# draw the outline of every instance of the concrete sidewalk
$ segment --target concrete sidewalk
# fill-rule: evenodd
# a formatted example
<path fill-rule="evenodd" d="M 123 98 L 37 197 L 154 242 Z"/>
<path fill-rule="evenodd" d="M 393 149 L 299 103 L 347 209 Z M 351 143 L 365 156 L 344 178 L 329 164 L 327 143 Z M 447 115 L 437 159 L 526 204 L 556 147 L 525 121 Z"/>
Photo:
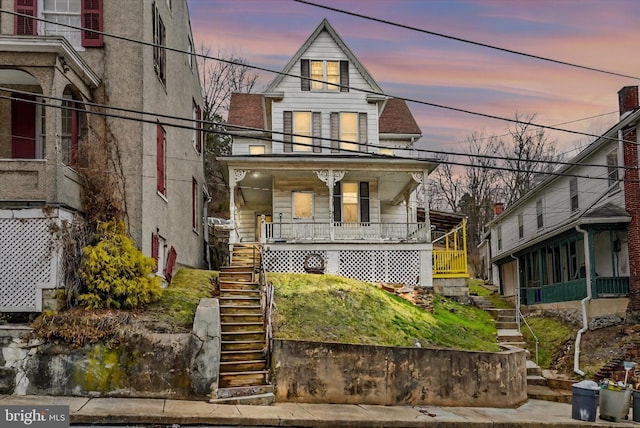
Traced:
<path fill-rule="evenodd" d="M 344 427 L 374 428 L 379 427 L 502 427 L 507 428 L 530 427 L 570 427 L 583 426 L 640 427 L 639 423 L 628 421 L 614 423 L 598 419 L 594 422 L 581 422 L 571 418 L 572 405 L 536 400 L 531 400 L 516 409 L 423 406 L 419 407 L 324 404 L 275 403 L 271 406 L 226 405 L 212 404 L 205 401 L 192 401 L 157 399 L 65 397 L 41 396 L 4 396 L 0 397 L 0 405 L 69 405 L 71 424 L 149 424 L 266 426 L 313 427 L 333 428 Z"/>

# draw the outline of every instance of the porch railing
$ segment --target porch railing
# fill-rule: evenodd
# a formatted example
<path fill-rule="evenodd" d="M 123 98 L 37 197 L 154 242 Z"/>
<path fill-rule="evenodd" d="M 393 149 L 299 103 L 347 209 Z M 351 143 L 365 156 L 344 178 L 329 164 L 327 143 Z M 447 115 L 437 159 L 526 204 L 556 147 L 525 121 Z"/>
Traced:
<path fill-rule="evenodd" d="M 351 240 L 367 240 L 371 241 L 384 240 L 420 242 L 429 242 L 429 231 L 425 223 L 376 223 L 368 222 L 364 223 L 338 222 L 329 223 L 325 222 L 266 222 L 265 227 L 265 238 L 266 242 L 289 241 L 328 241 Z"/>
<path fill-rule="evenodd" d="M 586 297 L 586 279 L 583 278 L 570 281 L 536 287 L 527 287 L 522 290 L 523 304 L 528 305 L 543 303 L 549 303 L 580 300 Z M 616 297 L 620 297 L 627 296 L 629 292 L 629 277 L 597 277 L 592 285 L 592 292 L 593 298 Z"/>
<path fill-rule="evenodd" d="M 463 250 L 445 250 L 434 248 L 433 251 L 433 274 L 434 278 L 438 277 L 443 278 L 451 276 L 457 277 L 458 276 L 467 274 L 467 261 L 466 252 Z"/>

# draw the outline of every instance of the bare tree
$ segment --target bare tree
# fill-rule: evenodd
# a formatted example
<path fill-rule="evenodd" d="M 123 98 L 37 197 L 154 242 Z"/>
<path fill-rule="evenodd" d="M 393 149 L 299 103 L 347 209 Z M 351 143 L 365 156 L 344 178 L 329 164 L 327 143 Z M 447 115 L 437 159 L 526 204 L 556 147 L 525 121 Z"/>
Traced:
<path fill-rule="evenodd" d="M 515 117 L 516 121 L 509 129 L 511 144 L 503 144 L 498 153 L 504 157 L 503 164 L 504 169 L 500 175 L 503 188 L 504 203 L 508 207 L 532 189 L 540 178 L 545 175 L 541 173 L 552 171 L 560 157 L 557 153 L 557 142 L 549 139 L 542 128 L 537 128 L 531 125 L 534 121 L 535 114 L 524 116 L 516 113 Z"/>
<path fill-rule="evenodd" d="M 199 57 L 199 67 L 203 91 L 203 120 L 205 120 L 206 137 L 204 143 L 204 166 L 208 189 L 211 196 L 211 201 L 208 206 L 210 214 L 214 216 L 228 216 L 228 189 L 225 183 L 223 168 L 217 158 L 231 153 L 231 137 L 223 133 L 225 121 L 228 113 L 231 94 L 235 92 L 249 93 L 254 90 L 259 76 L 246 64 L 246 60 L 234 54 L 219 50 L 216 57 L 220 60 L 212 60 L 203 57 L 209 55 L 209 51 L 201 46 L 201 51 L 204 56 Z"/>

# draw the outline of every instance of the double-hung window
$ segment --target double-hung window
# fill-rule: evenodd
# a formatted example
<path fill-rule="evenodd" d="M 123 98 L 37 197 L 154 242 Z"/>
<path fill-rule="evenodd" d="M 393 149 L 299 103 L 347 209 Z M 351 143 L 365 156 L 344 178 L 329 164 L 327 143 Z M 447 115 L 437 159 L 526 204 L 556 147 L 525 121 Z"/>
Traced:
<path fill-rule="evenodd" d="M 339 182 L 334 185 L 334 221 L 338 222 L 353 223 L 366 223 L 370 222 L 370 205 L 369 182 Z"/>
<path fill-rule="evenodd" d="M 155 1 L 152 6 L 152 20 L 153 42 L 154 45 L 153 50 L 154 69 L 161 82 L 166 86 L 166 30 L 157 6 Z"/>
<path fill-rule="evenodd" d="M 502 249 L 502 225 L 498 225 L 497 228 L 497 247 L 498 251 L 501 251 Z"/>
<path fill-rule="evenodd" d="M 536 202 L 536 210 L 537 228 L 541 230 L 544 226 L 543 207 L 542 199 L 538 199 Z"/>
<path fill-rule="evenodd" d="M 103 41 L 102 30 L 103 0 L 15 0 L 14 9 L 17 13 L 34 17 L 42 17 L 45 21 L 37 22 L 34 18 L 16 15 L 14 23 L 15 27 L 15 33 L 19 35 L 56 35 L 65 37 L 75 48 L 88 47 L 102 47 Z M 84 31 L 78 28 L 83 27 Z"/>
<path fill-rule="evenodd" d="M 166 169 L 165 171 L 166 163 L 166 134 L 164 129 L 158 122 L 157 127 L 157 144 L 156 148 L 157 164 L 157 190 L 160 195 L 166 196 Z"/>
<path fill-rule="evenodd" d="M 367 113 L 343 112 L 333 112 L 330 116 L 330 126 L 332 146 L 332 152 L 346 151 L 350 153 L 357 152 L 366 152 L 368 139 L 367 132 Z"/>
<path fill-rule="evenodd" d="M 199 194 L 198 189 L 198 183 L 196 179 L 192 177 L 192 187 L 191 191 L 192 201 L 191 200 L 192 206 L 192 228 L 194 232 L 198 233 L 198 198 Z"/>
<path fill-rule="evenodd" d="M 616 189 L 619 182 L 618 154 L 617 149 L 612 151 L 607 154 L 607 167 L 608 185 L 609 189 Z"/>
<path fill-rule="evenodd" d="M 283 130 L 284 152 L 322 152 L 321 141 L 321 112 L 297 111 L 283 111 Z"/>
<path fill-rule="evenodd" d="M 575 212 L 579 209 L 578 188 L 577 177 L 570 177 L 569 181 L 570 199 L 570 204 L 571 212 Z"/>
<path fill-rule="evenodd" d="M 316 91 L 345 92 L 349 92 L 349 62 L 344 60 L 316 60 L 302 59 L 300 64 L 301 66 L 301 91 Z"/>
<path fill-rule="evenodd" d="M 295 220 L 306 220 L 310 221 L 313 217 L 313 192 L 296 191 L 292 192 L 293 218 Z"/>
<path fill-rule="evenodd" d="M 522 239 L 524 236 L 524 217 L 523 213 L 519 213 L 518 216 L 518 235 L 519 239 Z"/>

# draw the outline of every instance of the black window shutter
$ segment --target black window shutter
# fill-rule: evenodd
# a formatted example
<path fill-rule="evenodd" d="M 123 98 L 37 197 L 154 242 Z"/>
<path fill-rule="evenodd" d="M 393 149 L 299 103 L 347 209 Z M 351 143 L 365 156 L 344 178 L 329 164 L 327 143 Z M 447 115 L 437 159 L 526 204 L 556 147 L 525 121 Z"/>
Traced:
<path fill-rule="evenodd" d="M 369 182 L 359 182 L 360 216 L 360 223 L 366 223 L 370 222 L 369 189 Z"/>
<path fill-rule="evenodd" d="M 310 91 L 310 61 L 307 59 L 301 59 L 301 90 L 304 91 Z"/>
<path fill-rule="evenodd" d="M 332 152 L 339 152 L 340 144 L 339 140 L 340 136 L 339 127 L 339 112 L 331 112 L 330 115 L 330 132 L 331 144 Z"/>
<path fill-rule="evenodd" d="M 313 138 L 312 142 L 313 148 L 313 152 L 318 153 L 322 152 L 321 135 L 321 112 L 312 112 L 312 134 Z"/>
<path fill-rule="evenodd" d="M 342 202 L 341 185 L 340 181 L 334 184 L 333 202 L 334 218 L 334 222 L 341 222 L 341 210 Z"/>
<path fill-rule="evenodd" d="M 283 152 L 292 152 L 292 111 L 283 111 L 283 126 L 284 136 L 283 134 L 284 147 Z"/>
<path fill-rule="evenodd" d="M 340 62 L 340 84 L 341 86 L 340 91 L 343 92 L 349 92 L 349 62 L 344 60 L 343 60 L 341 61 Z"/>
<path fill-rule="evenodd" d="M 359 151 L 362 152 L 367 152 L 367 144 L 368 140 L 367 131 L 367 113 L 359 113 L 358 117 L 359 121 L 359 129 L 358 133 Z"/>

